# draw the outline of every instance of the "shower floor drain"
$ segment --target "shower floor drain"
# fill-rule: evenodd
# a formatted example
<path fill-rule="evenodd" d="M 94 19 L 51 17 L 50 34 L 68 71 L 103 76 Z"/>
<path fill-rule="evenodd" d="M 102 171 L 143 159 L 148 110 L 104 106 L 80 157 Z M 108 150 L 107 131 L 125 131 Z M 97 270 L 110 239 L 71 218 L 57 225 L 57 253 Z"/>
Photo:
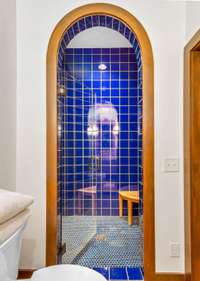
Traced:
<path fill-rule="evenodd" d="M 99 234 L 97 235 L 96 235 L 95 239 L 98 241 L 106 241 L 106 235 L 104 234 Z"/>

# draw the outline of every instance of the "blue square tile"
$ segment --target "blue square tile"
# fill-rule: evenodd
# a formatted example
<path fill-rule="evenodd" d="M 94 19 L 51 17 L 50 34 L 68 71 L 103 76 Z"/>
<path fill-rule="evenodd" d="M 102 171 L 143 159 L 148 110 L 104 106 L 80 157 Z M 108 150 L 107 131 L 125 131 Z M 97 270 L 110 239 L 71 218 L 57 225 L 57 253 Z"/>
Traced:
<path fill-rule="evenodd" d="M 81 31 L 85 30 L 86 28 L 84 19 L 81 19 L 79 22 L 79 27 Z"/>
<path fill-rule="evenodd" d="M 85 80 L 84 83 L 84 87 L 89 88 L 91 88 L 91 81 L 87 80 Z"/>
<path fill-rule="evenodd" d="M 94 26 L 98 26 L 99 18 L 99 16 L 97 15 L 93 15 L 92 18 L 92 25 Z"/>
<path fill-rule="evenodd" d="M 111 62 L 119 62 L 119 54 L 115 54 L 111 53 Z"/>
<path fill-rule="evenodd" d="M 111 54 L 119 54 L 120 50 L 120 48 L 111 48 Z"/>
<path fill-rule="evenodd" d="M 133 72 L 129 72 L 129 79 L 137 79 L 137 72 L 135 71 L 131 71 Z"/>
<path fill-rule="evenodd" d="M 86 80 L 91 79 L 91 72 L 89 71 L 84 71 L 84 79 Z M 86 94 L 86 93 L 85 92 L 85 94 Z"/>
<path fill-rule="evenodd" d="M 135 54 L 130 52 L 129 57 L 129 61 L 132 62 L 136 62 L 137 60 L 136 59 L 136 55 Z M 133 51 L 132 47 L 130 50 L 131 51 Z"/>
<path fill-rule="evenodd" d="M 128 57 L 129 59 L 128 53 L 124 53 L 126 54 L 120 54 L 120 58 L 121 62 L 128 62 Z"/>
<path fill-rule="evenodd" d="M 102 56 L 102 62 L 106 63 L 110 62 L 110 58 L 109 54 L 105 54 L 103 55 Z M 103 52 L 102 51 L 102 53 L 103 53 Z"/>
<path fill-rule="evenodd" d="M 74 62 L 77 63 L 82 63 L 82 58 L 83 58 L 81 54 L 76 54 L 74 57 Z M 71 57 L 73 57 L 72 54 Z"/>
<path fill-rule="evenodd" d="M 110 72 L 109 71 L 106 71 L 102 72 L 102 79 L 106 79 L 106 80 L 110 79 Z"/>
<path fill-rule="evenodd" d="M 102 203 L 102 208 L 110 208 L 110 200 L 103 200 Z"/>
<path fill-rule="evenodd" d="M 126 79 L 130 78 L 130 76 L 128 72 L 122 72 L 120 73 L 121 79 Z"/>
<path fill-rule="evenodd" d="M 65 62 L 67 62 L 68 63 L 73 62 L 73 54 L 66 54 L 65 57 Z"/>
<path fill-rule="evenodd" d="M 72 26 L 71 28 L 69 28 L 67 32 L 68 32 L 68 36 L 71 40 L 74 36 L 74 34 Z"/>
<path fill-rule="evenodd" d="M 138 47 L 138 41 L 136 39 L 133 43 L 133 48 L 135 51 Z"/>
<path fill-rule="evenodd" d="M 92 51 L 92 49 L 90 48 L 85 48 L 83 49 L 84 55 L 91 55 Z"/>
<path fill-rule="evenodd" d="M 128 88 L 129 84 L 129 81 L 127 80 L 122 80 L 124 81 L 120 81 L 120 87 L 124 89 L 127 88 Z M 125 104 L 129 103 L 128 102 L 127 98 Z M 122 104 L 124 104 L 123 101 Z"/>
<path fill-rule="evenodd" d="M 111 79 L 119 79 L 120 72 L 116 71 L 112 71 L 111 74 Z"/>
<path fill-rule="evenodd" d="M 84 65 L 84 70 L 87 71 L 91 71 L 91 64 L 87 64 L 89 63 L 85 64 Z"/>
<path fill-rule="evenodd" d="M 130 63 L 129 66 L 129 70 L 132 71 L 136 71 L 137 69 L 137 64 L 135 63 Z"/>
<path fill-rule="evenodd" d="M 74 33 L 74 35 L 78 34 L 80 31 L 78 26 L 78 22 L 77 22 L 72 26 Z"/>
<path fill-rule="evenodd" d="M 86 26 L 86 28 L 88 28 L 92 27 L 92 18 L 93 17 L 89 16 L 85 18 Z"/>
<path fill-rule="evenodd" d="M 120 70 L 124 71 L 128 71 L 128 65 L 129 67 L 128 63 L 121 63 L 120 68 Z"/>
<path fill-rule="evenodd" d="M 100 48 L 97 48 L 93 49 L 93 54 L 99 54 L 97 55 L 101 54 L 101 49 Z"/>
<path fill-rule="evenodd" d="M 73 216 L 74 214 L 74 209 L 67 209 L 67 215 L 69 216 Z"/>
<path fill-rule="evenodd" d="M 72 48 L 67 48 L 66 50 L 66 54 L 73 54 L 74 53 L 74 49 Z M 67 34 L 67 33 L 66 32 L 66 34 Z"/>
<path fill-rule="evenodd" d="M 118 63 L 114 63 L 112 64 L 111 65 L 111 70 L 114 71 L 119 71 L 119 64 Z"/>
<path fill-rule="evenodd" d="M 91 55 L 86 55 L 82 58 L 84 58 L 84 62 L 89 63 L 91 63 L 91 59 L 92 59 Z"/>
<path fill-rule="evenodd" d="M 102 81 L 102 87 L 105 88 L 109 88 L 110 86 L 110 81 Z"/>
<path fill-rule="evenodd" d="M 111 214 L 111 210 L 109 209 L 102 209 L 102 215 L 105 216 L 110 216 Z"/>
<path fill-rule="evenodd" d="M 102 275 L 107 279 L 109 279 L 109 272 L 108 268 L 94 268 L 92 269 L 98 272 Z"/>
<path fill-rule="evenodd" d="M 119 32 L 123 35 L 124 35 L 125 27 L 125 26 L 121 21 L 120 23 Z"/>
<path fill-rule="evenodd" d="M 110 268 L 110 280 L 127 280 L 128 278 L 127 274 L 126 273 L 126 269 L 124 268 Z"/>
<path fill-rule="evenodd" d="M 63 40 L 64 38 L 65 44 L 67 46 L 70 40 L 69 36 L 68 38 L 68 33 L 66 31 L 66 35 L 65 33 Z"/>
<path fill-rule="evenodd" d="M 119 216 L 119 209 L 117 208 L 118 209 L 113 209 L 112 207 L 111 211 L 111 215 L 114 216 Z"/>
<path fill-rule="evenodd" d="M 125 36 L 128 40 L 131 32 L 129 28 L 127 27 L 126 26 L 125 32 Z"/>
<path fill-rule="evenodd" d="M 135 37 L 133 33 L 131 33 L 130 38 L 130 42 L 132 45 L 135 39 Z"/>
<path fill-rule="evenodd" d="M 118 31 L 120 23 L 117 19 L 113 19 L 113 29 Z"/>
<path fill-rule="evenodd" d="M 112 28 L 112 17 L 108 16 L 106 16 L 106 27 L 111 28 Z"/>
<path fill-rule="evenodd" d="M 120 54 L 127 54 L 129 50 L 129 48 L 120 48 Z"/>
<path fill-rule="evenodd" d="M 99 81 L 93 81 L 93 88 L 100 88 L 101 86 L 101 82 Z"/>
<path fill-rule="evenodd" d="M 101 48 L 102 54 L 106 54 L 109 55 L 110 53 L 110 49 L 108 48 L 103 48 L 102 50 Z"/>
<path fill-rule="evenodd" d="M 102 209 L 97 209 L 97 216 L 101 216 L 102 214 Z"/>
<path fill-rule="evenodd" d="M 97 54 L 93 55 L 93 62 L 96 63 L 100 63 L 101 61 L 101 56 L 99 54 L 95 55 Z"/>
<path fill-rule="evenodd" d="M 100 18 L 100 26 L 105 26 L 106 24 L 105 19 L 107 18 L 103 15 L 101 15 Z"/>
<path fill-rule="evenodd" d="M 117 209 L 119 207 L 119 203 L 118 200 L 112 200 L 112 209 Z"/>
<path fill-rule="evenodd" d="M 129 84 L 130 88 L 137 88 L 137 82 L 138 84 L 137 80 L 130 80 L 130 86 Z"/>
<path fill-rule="evenodd" d="M 81 55 L 83 51 L 83 49 L 82 48 L 75 48 L 74 51 L 75 54 L 78 55 L 76 54 Z"/>
<path fill-rule="evenodd" d="M 61 43 L 61 44 L 63 51 L 65 50 L 65 46 L 64 39 Z"/>
<path fill-rule="evenodd" d="M 114 88 L 119 88 L 119 81 L 111 81 L 111 87 Z"/>
<path fill-rule="evenodd" d="M 74 208 L 74 200 L 67 200 L 67 207 L 70 209 Z"/>
<path fill-rule="evenodd" d="M 111 198 L 117 200 L 119 195 L 118 196 L 118 192 L 112 192 L 111 196 L 113 197 Z"/>
<path fill-rule="evenodd" d="M 133 267 L 129 267 L 127 268 L 128 276 L 129 280 L 143 280 L 143 276 L 140 268 Z"/>

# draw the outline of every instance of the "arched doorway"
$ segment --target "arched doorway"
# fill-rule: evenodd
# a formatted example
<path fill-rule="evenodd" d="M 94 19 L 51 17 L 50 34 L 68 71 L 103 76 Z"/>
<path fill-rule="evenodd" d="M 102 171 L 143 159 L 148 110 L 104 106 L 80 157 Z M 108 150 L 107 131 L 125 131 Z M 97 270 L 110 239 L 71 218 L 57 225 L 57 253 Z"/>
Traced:
<path fill-rule="evenodd" d="M 153 56 L 150 42 L 144 29 L 137 19 L 125 10 L 116 6 L 108 4 L 90 4 L 78 8 L 66 15 L 57 25 L 51 37 L 49 44 L 47 58 L 47 249 L 47 265 L 56 264 L 57 240 L 57 108 L 56 104 L 57 96 L 57 60 L 60 41 L 65 31 L 75 22 L 81 18 L 90 15 L 101 14 L 115 17 L 126 24 L 135 34 L 140 45 L 143 69 L 142 73 L 143 87 L 143 142 L 142 146 L 143 152 L 143 186 L 144 218 L 144 260 L 145 280 L 153 280 L 155 273 L 155 258 L 154 225 L 154 121 L 153 117 L 154 111 L 153 86 Z"/>

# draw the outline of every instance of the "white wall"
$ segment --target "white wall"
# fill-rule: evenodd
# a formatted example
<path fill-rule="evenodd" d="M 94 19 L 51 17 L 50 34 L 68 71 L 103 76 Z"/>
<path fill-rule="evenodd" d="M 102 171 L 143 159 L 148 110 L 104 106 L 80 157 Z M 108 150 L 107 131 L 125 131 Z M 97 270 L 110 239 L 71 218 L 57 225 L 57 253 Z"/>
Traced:
<path fill-rule="evenodd" d="M 15 0 L 9 0 L 5 1 L 0 1 L 0 133 L 1 131 L 0 140 L 0 188 L 15 190 L 16 186 L 16 5 Z"/>
<path fill-rule="evenodd" d="M 74 37 L 70 42 L 67 47 L 70 48 L 119 48 L 124 47 L 128 48 L 132 46 L 131 45 L 129 41 L 122 35 L 118 32 L 114 30 L 106 28 L 107 27 L 92 27 L 94 28 L 87 29 L 82 32 L 81 32 Z"/>
<path fill-rule="evenodd" d="M 197 31 L 198 30 L 200 29 L 200 1 L 188 1 L 186 5 L 186 43 L 188 42 Z"/>
<path fill-rule="evenodd" d="M 156 271 L 167 272 L 184 272 L 184 253 L 183 248 L 184 240 L 183 209 L 183 196 L 182 145 L 182 67 L 183 49 L 185 32 L 184 28 L 185 18 L 185 3 L 177 1 L 127 0 L 121 1 L 117 0 L 103 1 L 119 5 L 132 13 L 141 21 L 149 35 L 153 48 L 155 64 L 155 187 L 156 229 Z M 35 205 L 33 209 L 33 215 L 26 231 L 25 238 L 26 247 L 24 247 L 21 268 L 34 268 L 43 266 L 45 262 L 45 232 L 46 188 L 46 150 L 45 146 L 46 128 L 46 67 L 45 69 L 47 47 L 50 36 L 57 23 L 67 12 L 81 5 L 97 1 L 79 0 L 74 1 L 34 0 L 17 0 L 17 44 L 18 48 L 17 55 L 18 64 L 17 97 L 17 128 L 18 132 L 17 139 L 17 190 L 35 196 Z M 170 157 L 180 157 L 180 173 L 166 174 L 162 172 L 163 159 Z M 181 246 L 180 258 L 171 258 L 169 254 L 169 241 L 179 242 Z"/>

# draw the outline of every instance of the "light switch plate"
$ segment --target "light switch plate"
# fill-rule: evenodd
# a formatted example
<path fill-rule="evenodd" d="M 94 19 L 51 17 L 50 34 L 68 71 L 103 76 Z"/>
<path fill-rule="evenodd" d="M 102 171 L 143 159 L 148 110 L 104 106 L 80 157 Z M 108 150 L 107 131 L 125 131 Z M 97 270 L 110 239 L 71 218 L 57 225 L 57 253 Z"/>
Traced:
<path fill-rule="evenodd" d="M 170 245 L 170 256 L 173 257 L 180 257 L 180 244 L 176 242 L 171 242 Z"/>
<path fill-rule="evenodd" d="M 164 161 L 164 172 L 178 172 L 179 170 L 179 159 L 175 158 L 166 158 Z"/>

